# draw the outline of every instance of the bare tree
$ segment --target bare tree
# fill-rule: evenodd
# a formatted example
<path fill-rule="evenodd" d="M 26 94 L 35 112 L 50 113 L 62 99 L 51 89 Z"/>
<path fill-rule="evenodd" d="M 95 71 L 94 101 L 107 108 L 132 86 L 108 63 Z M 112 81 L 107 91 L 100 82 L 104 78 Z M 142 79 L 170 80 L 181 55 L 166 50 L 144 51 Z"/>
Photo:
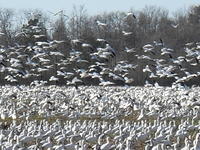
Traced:
<path fill-rule="evenodd" d="M 0 9 L 0 24 L 1 36 L 0 34 L 1 41 L 0 39 L 1 43 L 2 44 L 7 47 L 9 47 L 7 46 L 13 43 L 11 43 L 12 39 L 12 32 L 11 34 L 12 30 L 11 31 L 12 23 L 12 19 L 14 14 L 13 10 L 9 9 Z"/>
<path fill-rule="evenodd" d="M 86 27 L 87 23 L 87 19 L 86 8 L 85 10 L 84 5 L 80 5 L 78 9 L 75 5 L 73 8 L 72 14 L 70 15 L 69 20 L 67 25 L 69 32 L 71 36 L 71 39 L 77 39 L 81 38 L 83 33 L 82 32 L 84 31 L 84 27 Z"/>
<path fill-rule="evenodd" d="M 63 10 L 61 10 L 58 15 L 59 15 L 59 17 L 53 25 L 53 35 L 52 33 L 53 39 L 58 40 L 66 40 L 68 39 L 68 35 L 66 25 L 66 20 L 69 18 L 65 18 L 68 16 L 65 16 Z"/>

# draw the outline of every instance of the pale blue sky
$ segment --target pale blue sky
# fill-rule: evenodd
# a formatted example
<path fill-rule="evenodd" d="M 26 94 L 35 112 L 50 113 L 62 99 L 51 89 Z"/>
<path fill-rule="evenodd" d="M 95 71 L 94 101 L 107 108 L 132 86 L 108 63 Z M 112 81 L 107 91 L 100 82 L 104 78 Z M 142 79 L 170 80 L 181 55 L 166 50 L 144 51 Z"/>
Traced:
<path fill-rule="evenodd" d="M 186 8 L 191 5 L 194 4 L 200 4 L 200 0 L 0 0 L 0 7 L 3 8 L 13 8 L 17 9 L 32 8 L 39 8 L 47 11 L 47 10 L 56 12 L 57 11 L 63 9 L 66 13 L 70 13 L 72 11 L 73 5 L 79 6 L 80 5 L 84 5 L 87 10 L 87 11 L 90 15 L 95 14 L 106 11 L 108 12 L 117 10 L 128 11 L 132 8 L 135 10 L 139 10 L 143 8 L 144 8 L 145 5 L 154 5 L 162 7 L 167 9 L 171 12 L 173 12 L 180 9 L 181 8 Z"/>

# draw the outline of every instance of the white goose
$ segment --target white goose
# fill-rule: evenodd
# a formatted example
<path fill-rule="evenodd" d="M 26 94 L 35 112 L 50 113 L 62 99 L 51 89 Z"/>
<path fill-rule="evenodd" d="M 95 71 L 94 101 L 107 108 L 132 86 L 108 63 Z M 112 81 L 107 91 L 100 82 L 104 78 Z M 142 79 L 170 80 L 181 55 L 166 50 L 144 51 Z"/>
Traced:
<path fill-rule="evenodd" d="M 73 142 L 73 138 L 70 138 L 70 143 L 64 146 L 65 149 L 70 150 L 77 150 L 77 145 Z"/>
<path fill-rule="evenodd" d="M 107 137 L 106 140 L 107 142 L 105 144 L 101 145 L 100 149 L 103 150 L 109 150 L 114 146 L 110 141 L 110 137 Z"/>
<path fill-rule="evenodd" d="M 197 133 L 196 137 L 193 144 L 195 146 L 193 146 L 192 150 L 200 150 L 200 133 Z"/>

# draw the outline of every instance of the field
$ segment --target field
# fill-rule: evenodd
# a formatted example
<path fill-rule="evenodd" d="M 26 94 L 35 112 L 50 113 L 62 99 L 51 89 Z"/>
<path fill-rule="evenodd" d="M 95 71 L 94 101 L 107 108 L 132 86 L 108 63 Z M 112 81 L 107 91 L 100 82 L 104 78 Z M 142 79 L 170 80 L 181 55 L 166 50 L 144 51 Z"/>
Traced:
<path fill-rule="evenodd" d="M 111 87 L 89 86 L 81 86 L 77 89 L 70 87 L 46 86 L 39 84 L 32 86 L 1 86 L 0 91 L 0 105 L 1 109 L 0 130 L 0 141 L 1 149 L 21 149 L 25 148 L 30 149 L 78 149 L 82 150 L 91 149 L 98 149 L 102 150 L 117 149 L 144 150 L 153 149 L 179 149 L 185 147 L 196 148 L 199 144 L 199 121 L 200 115 L 199 108 L 200 104 L 198 100 L 200 96 L 199 87 L 186 88 L 174 87 L 155 87 L 151 86 L 147 87 Z"/>

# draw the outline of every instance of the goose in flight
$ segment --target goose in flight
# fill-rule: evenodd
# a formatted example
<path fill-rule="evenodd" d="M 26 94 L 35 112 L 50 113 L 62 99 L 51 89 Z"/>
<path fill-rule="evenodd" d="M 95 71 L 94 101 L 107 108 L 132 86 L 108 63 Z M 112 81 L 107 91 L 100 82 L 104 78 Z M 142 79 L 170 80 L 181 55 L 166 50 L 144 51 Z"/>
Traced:
<path fill-rule="evenodd" d="M 125 50 L 124 51 L 128 53 L 132 53 L 136 52 L 135 48 L 131 48 L 125 47 Z"/>
<path fill-rule="evenodd" d="M 127 12 L 126 18 L 129 19 L 136 19 L 136 17 L 134 13 L 130 12 L 128 14 Z"/>
<path fill-rule="evenodd" d="M 126 36 L 132 35 L 134 33 L 130 32 L 122 31 L 123 35 Z"/>
<path fill-rule="evenodd" d="M 105 23 L 101 22 L 98 20 L 96 20 L 97 25 L 100 27 L 106 27 L 108 25 Z"/>
<path fill-rule="evenodd" d="M 172 27 L 176 29 L 177 27 L 178 29 L 179 24 L 171 24 Z"/>

